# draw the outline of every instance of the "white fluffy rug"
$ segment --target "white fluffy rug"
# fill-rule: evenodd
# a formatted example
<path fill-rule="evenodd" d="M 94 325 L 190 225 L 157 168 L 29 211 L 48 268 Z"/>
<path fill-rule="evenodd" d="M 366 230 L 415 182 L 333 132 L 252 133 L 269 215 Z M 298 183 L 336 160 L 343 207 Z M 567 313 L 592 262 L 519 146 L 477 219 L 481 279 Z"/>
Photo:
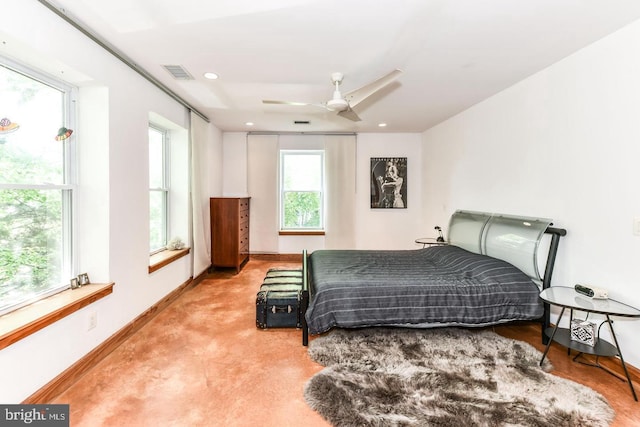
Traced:
<path fill-rule="evenodd" d="M 538 366 L 542 354 L 529 344 L 503 337 L 491 331 L 449 328 L 424 330 L 373 328 L 349 330 L 337 329 L 310 342 L 309 353 L 312 359 L 327 367 L 305 385 L 305 399 L 310 406 L 335 426 L 555 426 L 608 426 L 614 416 L 614 412 L 603 397 L 588 387 L 551 375 Z"/>

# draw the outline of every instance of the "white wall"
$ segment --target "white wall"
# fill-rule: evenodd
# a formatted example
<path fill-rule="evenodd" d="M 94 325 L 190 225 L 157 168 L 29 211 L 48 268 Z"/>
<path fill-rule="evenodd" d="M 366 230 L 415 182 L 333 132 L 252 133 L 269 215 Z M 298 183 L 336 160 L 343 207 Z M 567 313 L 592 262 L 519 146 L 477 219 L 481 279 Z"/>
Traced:
<path fill-rule="evenodd" d="M 364 133 L 358 135 L 357 162 L 356 246 L 360 249 L 414 249 L 422 246 L 416 246 L 414 240 L 419 237 L 430 236 L 430 231 L 422 229 L 422 189 L 421 138 L 420 134 L 406 133 Z M 407 192 L 406 209 L 371 209 L 370 204 L 370 161 L 371 157 L 407 157 Z"/>
<path fill-rule="evenodd" d="M 79 86 L 78 121 L 74 134 L 77 143 L 80 162 L 78 197 L 78 270 L 88 273 L 93 282 L 115 281 L 113 294 L 0 351 L 0 402 L 19 403 L 191 277 L 191 257 L 185 257 L 149 275 L 148 233 L 149 219 L 148 194 L 148 142 L 147 129 L 150 112 L 154 112 L 182 128 L 189 129 L 189 114 L 187 110 L 55 15 L 39 3 L 13 0 L 3 3 L 3 8 L 12 18 L 4 22 L 0 34 L 0 53 L 29 64 Z M 211 155 L 212 168 L 203 172 L 206 190 L 212 194 L 221 190 L 220 162 L 222 143 L 220 132 L 211 125 L 212 138 L 205 150 Z M 97 313 L 97 328 L 87 331 L 90 312 Z"/>
<path fill-rule="evenodd" d="M 356 238 L 356 248 L 365 249 L 412 249 L 418 247 L 414 242 L 415 238 L 432 235 L 433 226 L 430 231 L 422 228 L 422 195 L 421 134 L 413 133 L 364 133 L 357 136 L 357 168 L 356 209 L 357 225 L 353 231 Z M 408 157 L 408 200 L 407 209 L 370 209 L 370 157 Z M 223 195 L 233 197 L 247 194 L 246 164 L 247 160 L 246 143 L 246 134 L 234 132 L 223 133 L 223 173 L 224 177 Z M 316 236 L 279 236 L 279 253 L 298 253 L 305 249 L 311 251 L 324 248 L 324 238 Z"/>
<path fill-rule="evenodd" d="M 561 242 L 553 282 L 554 286 L 572 286 L 577 283 L 586 283 L 608 288 L 611 297 L 640 308 L 640 237 L 632 234 L 633 217 L 640 216 L 640 167 L 640 129 L 638 116 L 640 95 L 640 59 L 640 21 L 588 47 L 424 133 L 424 144 L 422 156 L 424 187 L 423 209 L 425 229 L 437 224 L 447 225 L 447 217 L 457 208 L 553 218 L 556 226 L 567 229 L 568 234 Z M 640 343 L 637 332 L 640 322 L 619 318 L 614 324 L 626 361 L 640 368 Z"/>
<path fill-rule="evenodd" d="M 222 163 L 223 169 L 222 192 L 222 197 L 244 197 L 248 196 L 247 167 L 247 137 L 246 133 L 236 132 L 225 132 L 223 135 L 223 158 Z"/>
<path fill-rule="evenodd" d="M 415 248 L 414 238 L 433 234 L 433 225 L 446 226 L 450 213 L 459 208 L 551 217 L 557 226 L 567 228 L 569 234 L 561 244 L 554 284 L 571 286 L 578 281 L 608 287 L 612 296 L 639 307 L 640 237 L 632 235 L 632 219 L 640 214 L 640 200 L 635 184 L 639 182 L 640 129 L 637 125 L 637 104 L 640 97 L 640 57 L 636 54 L 640 39 L 640 26 L 637 22 L 423 134 L 359 134 L 357 148 L 357 208 L 356 247 L 376 249 Z M 82 176 L 95 175 L 79 188 L 81 249 L 80 268 L 97 281 L 116 281 L 112 295 L 0 351 L 0 402 L 15 403 L 23 400 L 190 277 L 189 256 L 151 275 L 147 274 L 148 256 L 147 236 L 139 231 L 148 228 L 147 148 L 146 125 L 150 110 L 187 129 L 189 121 L 187 111 L 38 3 L 9 0 L 2 5 L 10 18 L 2 22 L 0 51 L 81 86 L 79 120 L 75 134 L 83 164 Z M 211 159 L 211 168 L 203 173 L 210 196 L 246 194 L 246 140 L 244 134 L 223 134 L 211 125 L 212 141 L 205 147 Z M 408 158 L 408 209 L 378 210 L 369 208 L 369 158 L 387 156 Z M 640 324 L 619 319 L 615 325 L 627 361 L 640 368 L 640 345 L 633 330 Z M 321 246 L 316 238 L 283 242 L 279 247 L 288 253 Z M 98 314 L 98 327 L 87 332 L 88 315 L 92 310 Z"/>

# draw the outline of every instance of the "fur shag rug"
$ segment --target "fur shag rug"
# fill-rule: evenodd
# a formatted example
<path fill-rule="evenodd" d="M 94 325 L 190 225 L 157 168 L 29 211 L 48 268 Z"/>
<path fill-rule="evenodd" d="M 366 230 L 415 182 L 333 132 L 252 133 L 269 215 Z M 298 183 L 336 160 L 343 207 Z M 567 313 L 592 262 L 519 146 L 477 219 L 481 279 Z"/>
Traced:
<path fill-rule="evenodd" d="M 310 379 L 304 390 L 306 402 L 334 426 L 448 426 L 608 426 L 614 416 L 614 412 L 603 397 L 592 389 L 545 372 L 552 367 L 545 361 L 544 369 L 538 365 L 542 354 L 529 344 L 503 337 L 491 331 L 449 328 L 420 330 L 381 328 L 348 330 L 337 329 L 310 342 L 308 350 L 311 358 L 327 367 Z"/>

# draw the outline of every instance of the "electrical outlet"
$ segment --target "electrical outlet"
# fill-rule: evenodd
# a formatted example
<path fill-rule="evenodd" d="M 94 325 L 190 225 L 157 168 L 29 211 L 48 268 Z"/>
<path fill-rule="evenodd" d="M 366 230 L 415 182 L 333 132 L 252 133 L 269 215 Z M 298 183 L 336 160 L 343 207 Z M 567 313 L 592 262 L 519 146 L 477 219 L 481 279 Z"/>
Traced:
<path fill-rule="evenodd" d="M 89 314 L 88 330 L 90 330 L 94 329 L 97 325 L 97 313 L 94 311 Z"/>
<path fill-rule="evenodd" d="M 633 226 L 633 234 L 636 236 L 640 236 L 640 217 L 634 217 Z"/>

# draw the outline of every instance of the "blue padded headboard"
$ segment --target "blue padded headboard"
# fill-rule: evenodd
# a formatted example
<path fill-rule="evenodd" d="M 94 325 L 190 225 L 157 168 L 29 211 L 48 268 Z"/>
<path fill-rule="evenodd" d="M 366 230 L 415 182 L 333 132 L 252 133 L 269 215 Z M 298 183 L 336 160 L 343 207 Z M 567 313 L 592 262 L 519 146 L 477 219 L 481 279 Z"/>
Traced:
<path fill-rule="evenodd" d="M 538 281 L 542 279 L 538 265 L 538 249 L 545 230 L 553 223 L 550 219 L 458 210 L 452 216 L 449 223 L 447 240 L 449 244 L 461 247 L 469 251 L 501 259 L 510 263 L 518 268 L 534 280 Z"/>

